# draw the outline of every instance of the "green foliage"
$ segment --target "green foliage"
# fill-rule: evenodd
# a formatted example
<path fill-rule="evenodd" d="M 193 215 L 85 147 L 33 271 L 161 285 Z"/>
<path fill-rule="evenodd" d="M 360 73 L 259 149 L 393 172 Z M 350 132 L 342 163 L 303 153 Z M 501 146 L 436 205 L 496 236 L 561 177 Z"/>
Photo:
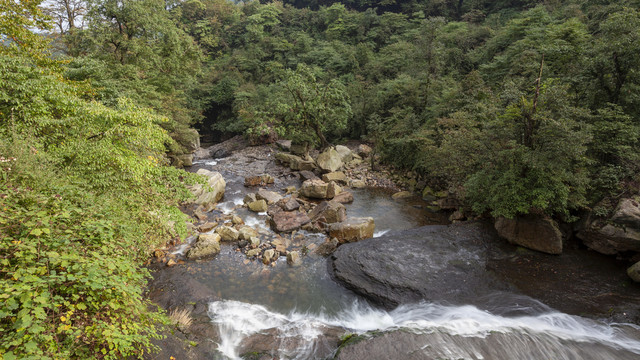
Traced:
<path fill-rule="evenodd" d="M 41 64 L 51 65 L 51 60 L 49 57 L 50 51 L 46 37 L 33 31 L 35 29 L 42 31 L 50 29 L 49 19 L 40 7 L 42 0 L 28 1 L 0 0 L 0 55 L 7 54 L 19 54 L 30 58 L 37 61 Z"/>
<path fill-rule="evenodd" d="M 88 99 L 87 88 L 74 86 L 59 74 L 35 65 L 28 57 L 2 55 L 0 63 L 0 156 L 11 161 L 0 162 L 0 290 L 3 294 L 0 309 L 0 354 L 5 358 L 104 358 L 119 359 L 129 356 L 141 356 L 152 349 L 151 340 L 158 337 L 158 328 L 164 321 L 164 315 L 152 311 L 141 293 L 148 273 L 139 266 L 152 248 L 172 236 L 184 236 L 185 227 L 171 224 L 184 224 L 186 217 L 177 210 L 176 204 L 190 195 L 180 180 L 187 174 L 163 165 L 165 144 L 173 141 L 159 125 L 168 120 L 123 99 L 113 109 Z M 196 181 L 190 175 L 186 181 Z"/>
<path fill-rule="evenodd" d="M 256 109 L 241 109 L 240 113 L 245 114 L 244 120 L 250 123 L 248 131 L 249 136 L 259 136 L 264 135 L 270 131 L 275 131 L 281 136 L 285 136 L 299 143 L 320 144 L 323 148 L 329 145 L 325 135 L 329 130 L 336 133 L 346 128 L 347 120 L 352 113 L 344 87 L 341 82 L 334 80 L 324 84 L 317 78 L 317 73 L 307 66 L 299 65 L 296 70 L 284 70 L 283 79 L 269 87 L 269 96 L 264 102 L 262 106 Z"/>

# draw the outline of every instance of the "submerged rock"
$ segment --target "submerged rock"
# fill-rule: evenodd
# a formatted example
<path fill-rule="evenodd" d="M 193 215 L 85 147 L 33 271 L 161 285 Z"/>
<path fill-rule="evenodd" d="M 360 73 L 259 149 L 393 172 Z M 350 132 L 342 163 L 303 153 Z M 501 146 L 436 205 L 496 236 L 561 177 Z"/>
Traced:
<path fill-rule="evenodd" d="M 395 193 L 391 196 L 395 200 L 400 199 L 404 199 L 412 197 L 413 195 L 411 192 L 407 191 L 401 191 L 399 192 Z"/>
<path fill-rule="evenodd" d="M 298 251 L 293 251 L 287 254 L 287 263 L 291 266 L 299 266 L 302 264 L 302 260 Z"/>
<path fill-rule="evenodd" d="M 269 250 L 265 250 L 262 256 L 262 262 L 267 265 L 276 260 L 277 258 L 276 253 L 274 249 L 267 249 Z"/>
<path fill-rule="evenodd" d="M 552 254 L 561 254 L 563 246 L 562 235 L 556 223 L 549 218 L 530 215 L 518 217 L 514 219 L 498 218 L 495 222 L 495 227 L 499 235 L 510 242 L 530 249 Z"/>

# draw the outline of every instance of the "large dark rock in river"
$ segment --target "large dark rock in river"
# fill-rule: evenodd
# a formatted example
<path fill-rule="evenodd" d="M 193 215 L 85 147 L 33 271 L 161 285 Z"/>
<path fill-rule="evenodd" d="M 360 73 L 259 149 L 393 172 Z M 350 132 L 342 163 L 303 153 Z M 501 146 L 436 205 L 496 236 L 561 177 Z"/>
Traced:
<path fill-rule="evenodd" d="M 422 333 L 405 329 L 401 329 L 386 332 L 364 335 L 357 337 L 343 345 L 334 359 L 339 360 L 358 360 L 362 359 L 373 360 L 401 359 L 406 360 L 443 359 L 576 359 L 587 360 L 613 359 L 622 360 L 631 360 L 639 358 L 637 354 L 627 350 L 601 343 L 580 341 L 568 339 L 563 340 L 543 333 L 538 334 L 500 331 L 491 332 L 485 335 L 468 336 L 451 334 L 441 331 L 435 331 L 428 333 Z"/>
<path fill-rule="evenodd" d="M 509 287 L 497 279 L 485 268 L 488 256 L 486 248 L 491 240 L 495 240 L 495 231 L 485 224 L 475 223 L 465 223 L 448 226 L 427 226 L 401 232 L 389 233 L 380 237 L 355 243 L 344 244 L 334 252 L 330 265 L 337 280 L 357 293 L 388 308 L 392 308 L 400 304 L 416 302 L 422 300 L 462 303 L 473 303 L 480 297 Z"/>
<path fill-rule="evenodd" d="M 501 237 L 505 238 L 511 243 L 535 250 L 550 254 L 561 254 L 563 247 L 563 237 L 556 223 L 551 218 L 532 215 L 526 215 L 517 217 L 513 219 L 499 218 L 495 220 L 495 227 Z"/>
<path fill-rule="evenodd" d="M 640 202 L 633 199 L 626 198 L 621 200 L 615 210 L 613 216 L 607 219 L 590 216 L 584 229 L 578 232 L 577 236 L 590 248 L 601 253 L 609 255 L 613 255 L 621 252 L 630 251 L 640 252 Z"/>

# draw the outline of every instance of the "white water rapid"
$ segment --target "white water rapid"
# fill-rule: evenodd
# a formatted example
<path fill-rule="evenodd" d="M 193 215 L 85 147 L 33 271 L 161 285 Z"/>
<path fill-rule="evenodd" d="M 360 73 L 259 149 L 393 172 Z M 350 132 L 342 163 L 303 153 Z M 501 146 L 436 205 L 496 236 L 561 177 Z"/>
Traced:
<path fill-rule="evenodd" d="M 230 359 L 238 359 L 243 342 L 256 334 L 272 336 L 273 347 L 280 359 L 309 359 L 327 356 L 319 353 L 327 336 L 341 336 L 351 333 L 361 334 L 373 330 L 381 331 L 397 329 L 404 329 L 415 334 L 434 334 L 443 353 L 459 358 L 483 359 L 482 352 L 473 350 L 474 343 L 464 339 L 484 339 L 493 334 L 504 334 L 504 344 L 498 344 L 510 347 L 509 352 L 513 359 L 528 359 L 528 349 L 524 345 L 519 351 L 518 342 L 534 343 L 546 353 L 553 354 L 553 359 L 575 359 L 575 343 L 597 344 L 604 349 L 621 349 L 636 354 L 640 359 L 640 327 L 629 324 L 609 324 L 553 311 L 532 315 L 509 317 L 495 315 L 472 306 L 449 306 L 426 303 L 401 306 L 392 311 L 385 311 L 357 302 L 335 315 L 317 314 L 294 311 L 288 314 L 275 313 L 260 305 L 227 300 L 212 302 L 209 306 L 209 314 L 214 324 L 218 325 L 220 336 L 219 351 Z M 459 337 L 464 341 L 456 339 L 450 343 L 440 343 L 444 339 Z M 423 347 L 433 347 L 432 343 Z"/>

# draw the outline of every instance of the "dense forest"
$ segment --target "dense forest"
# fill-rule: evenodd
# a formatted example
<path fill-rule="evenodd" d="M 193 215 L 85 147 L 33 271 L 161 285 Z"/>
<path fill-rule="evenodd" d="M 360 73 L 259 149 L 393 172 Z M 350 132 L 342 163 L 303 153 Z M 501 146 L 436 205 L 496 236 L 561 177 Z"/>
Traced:
<path fill-rule="evenodd" d="M 174 206 L 190 195 L 184 185 L 202 180 L 167 165 L 171 160 L 196 150 L 198 133 L 213 142 L 241 133 L 256 144 L 284 138 L 321 148 L 355 138 L 373 145 L 380 161 L 402 172 L 410 171 L 433 189 L 447 190 L 477 214 L 511 217 L 530 213 L 545 214 L 570 222 L 584 209 L 605 216 L 620 196 L 638 193 L 640 181 L 640 1 L 628 0 L 519 1 L 385 0 L 238 2 L 223 0 L 161 1 L 157 0 L 0 0 L 0 356 L 5 358 L 119 358 L 144 355 L 165 319 L 140 296 L 147 272 L 139 267 L 154 245 L 185 233 L 185 216 Z"/>

